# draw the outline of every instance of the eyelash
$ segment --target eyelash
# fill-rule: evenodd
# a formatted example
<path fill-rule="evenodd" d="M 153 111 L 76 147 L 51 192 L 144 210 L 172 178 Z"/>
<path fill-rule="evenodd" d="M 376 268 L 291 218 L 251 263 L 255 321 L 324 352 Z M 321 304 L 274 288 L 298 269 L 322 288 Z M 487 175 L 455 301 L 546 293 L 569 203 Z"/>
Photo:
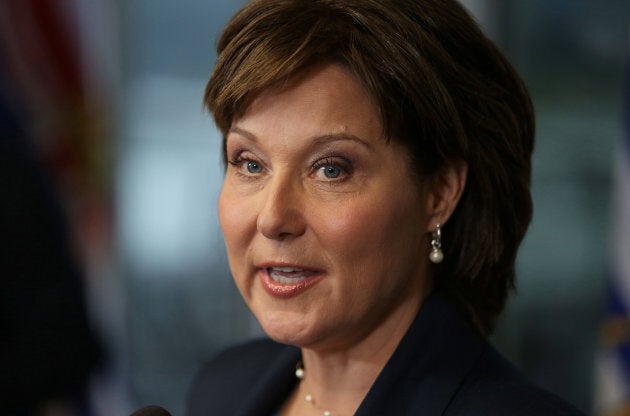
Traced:
<path fill-rule="evenodd" d="M 255 174 L 251 173 L 245 173 L 241 171 L 241 165 L 246 162 L 248 163 L 252 162 L 257 164 L 260 166 L 264 165 L 257 158 L 253 157 L 243 157 L 242 153 L 238 153 L 235 157 L 228 160 L 229 164 L 240 169 L 236 172 L 242 176 L 249 177 Z"/>
<path fill-rule="evenodd" d="M 315 174 L 324 167 L 331 166 L 339 168 L 342 172 L 340 178 L 328 178 L 332 182 L 340 182 L 346 179 L 352 172 L 352 165 L 350 161 L 344 157 L 336 156 L 329 156 L 314 162 L 312 169 Z"/>
<path fill-rule="evenodd" d="M 329 182 L 340 182 L 346 179 L 352 172 L 352 165 L 351 161 L 344 157 L 340 156 L 327 156 L 316 161 L 312 166 L 312 174 L 316 174 L 323 168 L 329 166 L 338 167 L 341 171 L 341 177 L 337 178 L 329 178 Z M 255 174 L 250 172 L 246 173 L 240 169 L 244 163 L 248 163 L 252 162 L 262 166 L 262 162 L 254 157 L 244 156 L 239 152 L 235 157 L 228 160 L 228 163 L 238 169 L 237 173 L 243 176 L 248 177 L 255 176 Z"/>

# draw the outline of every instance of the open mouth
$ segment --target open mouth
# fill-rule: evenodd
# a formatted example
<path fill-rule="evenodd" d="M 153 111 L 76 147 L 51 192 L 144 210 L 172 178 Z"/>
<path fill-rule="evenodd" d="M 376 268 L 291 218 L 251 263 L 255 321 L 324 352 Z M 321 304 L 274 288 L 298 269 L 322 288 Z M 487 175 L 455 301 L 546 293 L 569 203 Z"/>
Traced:
<path fill-rule="evenodd" d="M 299 295 L 315 285 L 325 277 L 325 273 L 321 271 L 317 270 L 288 266 L 272 266 L 259 269 L 259 277 L 263 287 L 271 296 L 278 298 L 288 298 Z"/>
<path fill-rule="evenodd" d="M 317 272 L 303 269 L 299 268 L 289 267 L 270 267 L 266 269 L 269 276 L 274 282 L 282 284 L 294 284 L 303 281 L 312 276 L 318 273 Z"/>

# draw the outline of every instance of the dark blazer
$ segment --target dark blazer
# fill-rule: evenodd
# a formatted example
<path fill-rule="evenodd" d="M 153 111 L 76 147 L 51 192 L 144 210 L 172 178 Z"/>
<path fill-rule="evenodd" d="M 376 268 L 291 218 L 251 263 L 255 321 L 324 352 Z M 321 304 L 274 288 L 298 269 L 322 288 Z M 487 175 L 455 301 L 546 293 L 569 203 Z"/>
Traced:
<path fill-rule="evenodd" d="M 426 299 L 418 315 L 356 412 L 359 416 L 378 415 L 473 416 L 480 415 L 582 415 L 579 411 L 553 395 L 530 384 L 486 341 L 467 328 L 449 302 L 441 295 L 435 294 Z M 260 340 L 227 350 L 203 368 L 193 385 L 188 406 L 188 416 L 233 415 L 271 416 L 279 409 L 296 384 L 295 367 L 300 355 L 300 349 L 266 340 Z"/>

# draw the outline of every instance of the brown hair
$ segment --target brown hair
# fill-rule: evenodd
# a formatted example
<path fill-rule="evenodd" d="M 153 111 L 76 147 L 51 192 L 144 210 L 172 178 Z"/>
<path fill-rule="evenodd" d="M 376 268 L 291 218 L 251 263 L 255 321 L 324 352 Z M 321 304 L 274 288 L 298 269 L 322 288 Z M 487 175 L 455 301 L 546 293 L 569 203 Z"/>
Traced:
<path fill-rule="evenodd" d="M 234 119 L 242 115 L 253 98 L 262 91 L 304 69 L 323 63 L 337 63 L 352 70 L 381 112 L 386 136 L 403 144 L 411 151 L 413 167 L 425 178 L 434 175 L 448 160 L 461 159 L 469 165 L 467 185 L 458 206 L 443 231 L 445 261 L 435 268 L 435 286 L 452 299 L 474 327 L 484 334 L 490 333 L 514 283 L 514 266 L 517 250 L 533 214 L 529 186 L 534 134 L 533 108 L 524 84 L 508 61 L 483 34 L 468 13 L 455 0 L 255 0 L 246 5 L 230 21 L 218 43 L 218 60 L 205 92 L 204 102 L 212 113 L 219 128 L 225 135 Z"/>

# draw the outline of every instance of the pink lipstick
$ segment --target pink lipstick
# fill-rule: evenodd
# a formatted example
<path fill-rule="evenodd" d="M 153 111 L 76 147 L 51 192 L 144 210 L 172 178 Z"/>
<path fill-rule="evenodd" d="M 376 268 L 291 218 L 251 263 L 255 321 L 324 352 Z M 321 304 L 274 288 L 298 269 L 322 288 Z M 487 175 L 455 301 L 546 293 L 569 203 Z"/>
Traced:
<path fill-rule="evenodd" d="M 324 274 L 319 271 L 304 269 L 297 266 L 279 265 L 260 267 L 258 275 L 263 287 L 271 296 L 281 298 L 287 298 L 299 295 L 323 279 Z"/>

